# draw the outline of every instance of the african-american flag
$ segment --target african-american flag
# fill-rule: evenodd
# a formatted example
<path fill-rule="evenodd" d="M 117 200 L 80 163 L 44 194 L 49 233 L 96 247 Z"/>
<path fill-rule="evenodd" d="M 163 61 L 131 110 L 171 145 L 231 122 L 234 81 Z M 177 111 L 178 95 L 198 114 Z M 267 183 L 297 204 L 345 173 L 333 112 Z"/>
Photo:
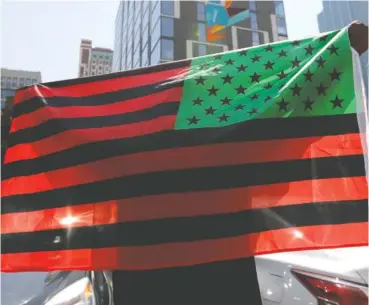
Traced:
<path fill-rule="evenodd" d="M 228 293 L 224 304 L 245 304 L 241 298 L 251 299 L 249 285 L 245 296 L 244 283 L 256 276 L 252 258 L 256 255 L 285 251 L 366 245 L 368 241 L 368 197 L 362 140 L 358 122 L 358 104 L 355 94 L 353 55 L 346 29 L 296 41 L 286 41 L 114 74 L 37 85 L 19 90 L 16 94 L 9 146 L 2 171 L 2 270 L 11 272 L 34 270 L 121 270 L 130 274 L 124 286 L 129 287 L 134 281 L 145 282 L 136 274 L 143 274 L 148 287 L 175 291 L 180 286 L 187 288 L 181 300 L 189 305 L 188 291 L 207 291 L 200 283 L 207 282 L 197 270 L 208 270 L 208 280 L 224 282 L 212 285 L 213 304 L 222 299 L 222 287 L 229 286 L 238 292 Z M 156 274 L 172 274 L 176 270 L 189 280 L 185 284 L 169 280 L 164 286 L 158 283 Z M 232 271 L 242 280 L 232 282 Z"/>

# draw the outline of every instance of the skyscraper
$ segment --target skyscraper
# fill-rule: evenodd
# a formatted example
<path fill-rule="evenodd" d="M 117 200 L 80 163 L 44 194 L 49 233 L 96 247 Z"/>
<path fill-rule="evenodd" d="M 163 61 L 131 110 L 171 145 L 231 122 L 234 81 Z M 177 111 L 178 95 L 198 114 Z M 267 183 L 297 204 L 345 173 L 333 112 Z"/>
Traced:
<path fill-rule="evenodd" d="M 92 48 L 92 40 L 81 39 L 80 49 L 79 72 L 79 77 L 99 75 L 103 74 L 110 73 L 112 69 L 113 51 L 109 49 L 105 48 L 96 47 Z"/>
<path fill-rule="evenodd" d="M 233 14 L 246 16 L 237 22 L 224 28 L 220 34 L 224 37 L 209 41 L 207 36 L 209 11 L 205 11 L 210 6 L 202 1 L 163 1 L 121 1 L 116 17 L 115 28 L 115 37 L 113 67 L 113 72 L 153 65 L 174 60 L 178 60 L 266 43 L 274 41 L 287 40 L 287 34 L 283 1 L 227 1 L 232 4 L 225 9 L 221 1 L 210 1 L 214 7 L 218 5 L 227 14 L 227 18 Z M 245 10 L 250 10 L 245 14 Z"/>
<path fill-rule="evenodd" d="M 317 18 L 320 32 L 325 32 L 334 30 L 342 28 L 346 26 L 355 20 L 359 20 L 365 24 L 368 24 L 368 1 L 323 1 L 323 10 L 318 14 Z M 365 85 L 366 93 L 368 93 L 368 51 L 362 55 L 360 59 L 362 68 L 364 81 Z"/>

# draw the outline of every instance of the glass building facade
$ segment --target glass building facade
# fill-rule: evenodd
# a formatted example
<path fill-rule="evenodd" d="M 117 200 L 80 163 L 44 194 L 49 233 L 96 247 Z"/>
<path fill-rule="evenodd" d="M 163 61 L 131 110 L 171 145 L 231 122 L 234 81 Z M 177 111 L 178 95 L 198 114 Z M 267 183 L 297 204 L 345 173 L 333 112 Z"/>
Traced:
<path fill-rule="evenodd" d="M 355 20 L 359 20 L 365 24 L 368 24 L 368 1 L 345 1 L 323 1 L 323 9 L 317 16 L 319 28 L 320 32 L 325 32 L 335 30 L 342 28 L 346 26 Z M 367 53 L 362 54 L 360 58 L 362 68 L 365 87 L 366 95 L 368 95 L 368 51 Z"/>
<path fill-rule="evenodd" d="M 217 53 L 232 49 L 241 48 L 281 40 L 287 39 L 287 33 L 284 12 L 283 1 L 233 1 L 231 9 L 245 10 L 250 9 L 250 18 L 242 21 L 224 31 L 224 37 L 214 42 L 207 42 L 206 35 L 206 9 L 203 1 L 176 1 L 121 1 L 116 17 L 115 28 L 115 36 L 113 66 L 113 71 L 129 70 L 170 61 Z"/>

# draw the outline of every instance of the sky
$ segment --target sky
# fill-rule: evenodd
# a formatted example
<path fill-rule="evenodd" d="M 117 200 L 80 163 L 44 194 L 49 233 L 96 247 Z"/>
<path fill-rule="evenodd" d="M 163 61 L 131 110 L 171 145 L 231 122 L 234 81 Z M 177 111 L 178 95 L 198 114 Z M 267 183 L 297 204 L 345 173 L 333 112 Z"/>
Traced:
<path fill-rule="evenodd" d="M 74 78 L 78 76 L 79 47 L 81 38 L 93 40 L 93 46 L 105 47 L 113 49 L 114 41 L 114 30 L 115 18 L 119 3 L 115 0 L 93 1 L 73 1 L 69 0 L 61 1 L 54 0 L 44 1 L 33 1 L 1 0 L 0 34 L 0 66 L 4 68 L 35 71 L 41 71 L 43 82 Z M 321 10 L 322 6 L 321 0 L 284 0 L 288 34 L 290 39 L 301 38 L 319 33 L 316 17 Z"/>

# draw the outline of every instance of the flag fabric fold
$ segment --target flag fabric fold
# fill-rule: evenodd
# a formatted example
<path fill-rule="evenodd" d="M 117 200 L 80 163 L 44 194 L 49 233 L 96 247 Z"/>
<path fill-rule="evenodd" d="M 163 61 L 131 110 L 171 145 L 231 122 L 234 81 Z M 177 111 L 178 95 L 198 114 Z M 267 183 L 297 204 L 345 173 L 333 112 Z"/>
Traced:
<path fill-rule="evenodd" d="M 280 42 L 146 68 L 102 76 L 42 84 L 19 90 L 14 100 L 14 112 L 9 145 L 2 170 L 2 212 L 1 216 L 2 272 L 57 270 L 105 270 L 146 271 L 243 260 L 261 254 L 287 251 L 368 245 L 368 193 L 361 133 L 358 126 L 353 71 L 352 52 L 346 29 L 301 40 Z"/>

